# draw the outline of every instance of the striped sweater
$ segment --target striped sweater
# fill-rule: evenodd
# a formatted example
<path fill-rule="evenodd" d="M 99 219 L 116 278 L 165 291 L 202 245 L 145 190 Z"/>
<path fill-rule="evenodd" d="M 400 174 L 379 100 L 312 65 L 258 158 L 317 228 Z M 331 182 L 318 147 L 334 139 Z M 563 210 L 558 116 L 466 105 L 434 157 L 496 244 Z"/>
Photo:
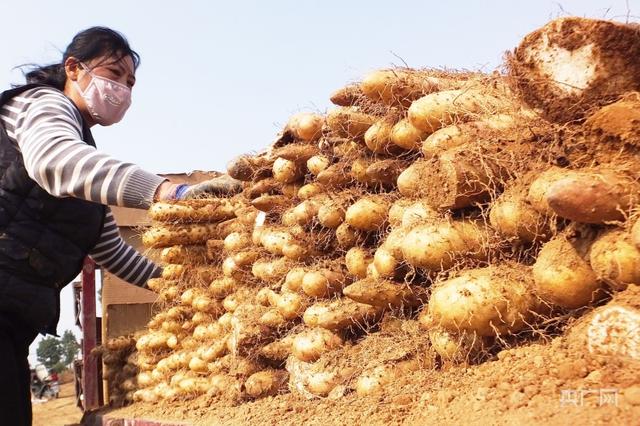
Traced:
<path fill-rule="evenodd" d="M 151 203 L 157 188 L 165 179 L 142 170 L 134 164 L 120 162 L 100 152 L 82 140 L 82 120 L 79 112 L 70 100 L 59 91 L 51 88 L 40 87 L 25 91 L 11 100 L 0 109 L 0 119 L 11 141 L 17 145 L 23 156 L 25 167 L 30 177 L 49 193 L 57 197 L 74 197 L 102 204 L 146 209 Z M 160 271 L 153 263 L 124 242 L 120 235 L 111 211 L 107 207 L 103 229 L 97 244 L 89 255 L 102 267 L 125 281 L 138 285 L 144 285 L 149 278 L 159 275 Z"/>

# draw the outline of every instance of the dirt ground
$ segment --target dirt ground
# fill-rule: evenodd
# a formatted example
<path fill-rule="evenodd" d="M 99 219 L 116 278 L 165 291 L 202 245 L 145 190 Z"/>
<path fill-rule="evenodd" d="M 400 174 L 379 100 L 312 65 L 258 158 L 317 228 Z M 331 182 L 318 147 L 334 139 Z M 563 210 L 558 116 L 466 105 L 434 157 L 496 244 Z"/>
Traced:
<path fill-rule="evenodd" d="M 33 426 L 56 426 L 73 425 L 79 423 L 82 416 L 81 410 L 76 405 L 74 382 L 69 382 L 61 385 L 60 390 L 59 398 L 42 403 L 33 403 Z"/>
<path fill-rule="evenodd" d="M 226 401 L 204 396 L 191 400 L 170 401 L 155 405 L 139 403 L 111 413 L 112 418 L 144 418 L 198 425 L 340 425 L 364 423 L 371 425 L 405 424 L 410 425 L 450 424 L 493 425 L 597 425 L 601 424 L 640 425 L 640 358 L 635 356 L 603 355 L 589 350 L 589 328 L 595 311 L 571 322 L 564 333 L 555 337 L 543 336 L 519 347 L 503 350 L 492 359 L 479 365 L 463 366 L 448 366 L 420 371 L 404 376 L 387 387 L 384 393 L 374 397 L 359 397 L 353 392 L 335 399 L 305 399 L 301 396 L 289 393 L 254 401 Z M 640 306 L 640 286 L 631 286 L 628 290 L 619 294 L 607 305 L 627 306 L 637 310 Z M 636 344 L 639 340 L 636 335 L 628 337 Z M 636 328 L 631 333 L 640 333 Z"/>

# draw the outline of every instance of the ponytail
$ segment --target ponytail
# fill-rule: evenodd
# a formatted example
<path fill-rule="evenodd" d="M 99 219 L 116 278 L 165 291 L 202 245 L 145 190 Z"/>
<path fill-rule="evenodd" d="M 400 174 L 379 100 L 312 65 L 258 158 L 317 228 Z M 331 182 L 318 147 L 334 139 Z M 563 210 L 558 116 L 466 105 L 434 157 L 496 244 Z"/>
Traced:
<path fill-rule="evenodd" d="M 55 88 L 61 91 L 64 90 L 66 79 L 65 69 L 63 64 L 51 64 L 53 65 L 38 66 L 26 73 L 25 74 L 26 83 L 30 84 L 34 83 L 47 85 Z"/>

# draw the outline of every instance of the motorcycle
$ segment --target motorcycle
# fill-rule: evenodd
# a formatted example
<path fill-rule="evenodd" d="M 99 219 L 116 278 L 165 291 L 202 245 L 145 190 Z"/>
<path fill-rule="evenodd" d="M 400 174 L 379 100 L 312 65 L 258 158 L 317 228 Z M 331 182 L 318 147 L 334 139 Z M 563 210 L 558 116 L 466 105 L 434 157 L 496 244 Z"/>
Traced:
<path fill-rule="evenodd" d="M 58 377 L 55 372 L 51 373 L 42 365 L 38 365 L 36 368 L 31 370 L 31 391 L 33 396 L 41 400 L 43 399 L 48 400 L 58 398 L 60 389 Z"/>

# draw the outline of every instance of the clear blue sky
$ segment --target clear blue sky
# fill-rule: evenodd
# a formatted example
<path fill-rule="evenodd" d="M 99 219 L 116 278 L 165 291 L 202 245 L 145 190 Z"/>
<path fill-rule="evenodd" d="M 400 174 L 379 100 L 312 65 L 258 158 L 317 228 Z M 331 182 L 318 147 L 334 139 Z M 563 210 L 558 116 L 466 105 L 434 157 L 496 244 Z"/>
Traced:
<path fill-rule="evenodd" d="M 0 4 L 2 52 L 0 56 L 0 87 L 22 81 L 21 73 L 11 69 L 19 64 L 58 62 L 64 49 L 76 32 L 93 25 L 106 25 L 123 32 L 142 57 L 131 109 L 121 124 L 94 130 L 99 149 L 156 173 L 200 170 L 222 170 L 229 159 L 239 154 L 259 150 L 269 144 L 290 115 L 301 110 L 325 111 L 330 105 L 328 99 L 332 91 L 374 69 L 405 62 L 411 67 L 438 67 L 492 70 L 499 66 L 504 52 L 515 47 L 523 36 L 554 17 L 569 15 L 625 20 L 628 13 L 640 15 L 640 0 L 500 1 L 381 1 L 314 0 L 258 1 L 135 1 L 113 0 L 101 3 L 83 1 L 5 0 Z M 72 309 L 70 291 L 64 291 L 61 330 L 72 327 Z"/>

